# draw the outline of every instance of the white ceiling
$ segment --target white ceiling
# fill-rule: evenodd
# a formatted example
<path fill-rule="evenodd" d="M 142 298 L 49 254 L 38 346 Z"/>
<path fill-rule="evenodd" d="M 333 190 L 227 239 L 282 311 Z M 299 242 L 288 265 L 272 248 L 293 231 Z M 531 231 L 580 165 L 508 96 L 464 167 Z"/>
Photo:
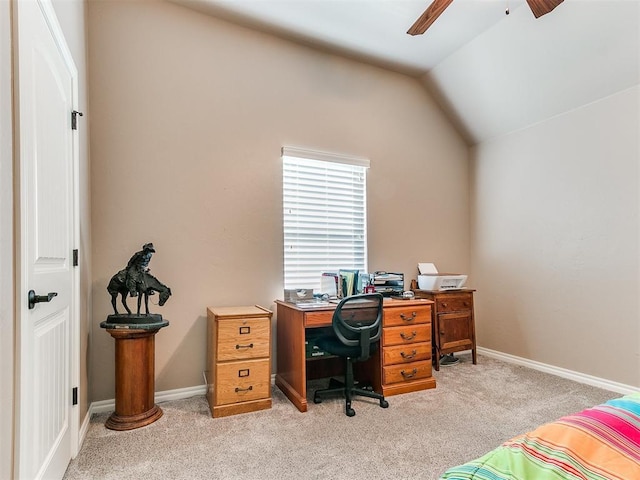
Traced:
<path fill-rule="evenodd" d="M 640 0 L 566 0 L 548 15 L 535 19 L 524 0 L 455 0 L 423 35 L 411 36 L 405 33 L 432 0 L 170 0 L 202 12 L 370 62 L 421 78 L 471 145 L 527 126 L 640 84 Z"/>
<path fill-rule="evenodd" d="M 405 71 L 416 73 L 426 73 L 443 59 L 506 16 L 505 11 L 508 5 L 511 11 L 524 5 L 526 0 L 455 0 L 428 30 L 424 35 L 410 36 L 405 32 L 430 4 L 432 0 L 173 0 L 179 3 L 219 16 L 294 37 L 300 40 L 336 49 Z"/>

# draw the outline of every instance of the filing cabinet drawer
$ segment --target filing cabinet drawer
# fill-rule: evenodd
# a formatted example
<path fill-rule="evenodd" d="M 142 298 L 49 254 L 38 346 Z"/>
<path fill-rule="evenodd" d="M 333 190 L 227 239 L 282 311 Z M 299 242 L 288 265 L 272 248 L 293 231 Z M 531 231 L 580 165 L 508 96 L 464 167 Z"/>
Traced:
<path fill-rule="evenodd" d="M 270 345 L 269 339 L 271 326 L 270 319 L 245 318 L 247 319 L 240 319 L 222 320 L 218 322 L 218 331 L 217 360 L 222 361 L 268 357 Z"/>
<path fill-rule="evenodd" d="M 431 359 L 432 351 L 431 342 L 421 342 L 404 345 L 390 346 L 384 348 L 383 353 L 383 365 L 404 364 L 416 361 Z"/>
<path fill-rule="evenodd" d="M 222 364 L 218 364 L 216 378 L 216 405 L 224 405 L 234 403 L 266 398 L 270 397 L 270 364 L 269 359 L 230 362 Z"/>
<path fill-rule="evenodd" d="M 431 340 L 431 322 L 427 323 L 409 326 L 387 327 L 383 329 L 382 338 L 382 343 L 384 347 L 395 345 L 400 345 L 419 342 L 427 342 Z"/>
<path fill-rule="evenodd" d="M 470 311 L 473 307 L 472 294 L 461 294 L 459 295 L 449 295 L 445 297 L 436 298 L 437 313 L 443 313 L 461 311 Z"/>
<path fill-rule="evenodd" d="M 432 371 L 431 360 L 425 360 L 402 365 L 383 366 L 383 384 L 391 384 L 403 382 L 408 382 L 431 377 Z"/>
<path fill-rule="evenodd" d="M 388 309 L 384 311 L 383 327 L 402 326 L 431 322 L 431 310 L 430 306 L 409 306 L 405 308 L 398 308 Z"/>

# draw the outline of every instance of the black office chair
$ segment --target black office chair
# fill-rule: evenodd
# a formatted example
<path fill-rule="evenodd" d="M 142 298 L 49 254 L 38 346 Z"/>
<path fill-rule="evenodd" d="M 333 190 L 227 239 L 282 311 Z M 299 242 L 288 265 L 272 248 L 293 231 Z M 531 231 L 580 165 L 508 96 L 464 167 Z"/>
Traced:
<path fill-rule="evenodd" d="M 332 379 L 329 388 L 316 391 L 314 395 L 314 403 L 321 403 L 323 397 L 336 393 L 341 393 L 345 398 L 345 411 L 347 416 L 355 416 L 355 411 L 351 406 L 351 402 L 354 395 L 359 395 L 371 398 L 378 399 L 382 408 L 390 406 L 382 394 L 375 392 L 369 388 L 359 388 L 354 385 L 353 363 L 366 360 L 377 350 L 382 330 L 383 298 L 381 294 L 371 294 L 355 295 L 342 299 L 335 309 L 332 319 L 333 335 L 321 336 L 317 341 L 317 345 L 323 350 L 331 354 L 345 358 L 345 380 L 343 384 Z"/>

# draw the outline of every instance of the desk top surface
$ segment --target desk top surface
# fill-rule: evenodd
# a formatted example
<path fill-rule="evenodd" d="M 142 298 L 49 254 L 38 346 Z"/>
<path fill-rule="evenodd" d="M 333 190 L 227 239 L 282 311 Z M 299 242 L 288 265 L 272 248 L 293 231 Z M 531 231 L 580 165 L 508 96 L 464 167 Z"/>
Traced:
<path fill-rule="evenodd" d="M 463 288 L 456 289 L 434 290 L 428 290 L 412 288 L 413 293 L 419 293 L 440 294 L 449 294 L 453 295 L 462 293 L 466 293 L 475 292 L 476 290 L 472 288 L 462 287 Z"/>
<path fill-rule="evenodd" d="M 326 310 L 334 310 L 338 303 L 324 302 L 302 304 L 295 304 L 281 300 L 277 300 L 274 302 L 278 305 L 296 310 L 308 312 L 314 312 Z M 432 305 L 435 302 L 425 299 L 406 299 L 384 298 L 383 306 L 384 308 L 393 307 L 400 307 Z"/>
<path fill-rule="evenodd" d="M 216 317 L 235 317 L 258 316 L 271 316 L 272 312 L 265 308 L 258 305 L 253 306 L 243 306 L 221 307 L 208 307 L 207 309 L 208 315 Z"/>

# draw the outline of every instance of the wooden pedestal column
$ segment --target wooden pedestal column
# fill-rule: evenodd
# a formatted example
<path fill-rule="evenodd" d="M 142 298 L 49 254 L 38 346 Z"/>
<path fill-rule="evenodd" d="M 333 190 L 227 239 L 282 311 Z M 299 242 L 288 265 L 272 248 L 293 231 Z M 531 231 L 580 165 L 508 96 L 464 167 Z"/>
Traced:
<path fill-rule="evenodd" d="M 115 355 L 116 383 L 115 410 L 105 423 L 106 428 L 119 431 L 133 429 L 145 426 L 154 422 L 162 416 L 163 412 L 154 402 L 155 382 L 155 335 L 159 329 L 120 329 L 116 328 L 106 330 L 115 340 Z"/>

